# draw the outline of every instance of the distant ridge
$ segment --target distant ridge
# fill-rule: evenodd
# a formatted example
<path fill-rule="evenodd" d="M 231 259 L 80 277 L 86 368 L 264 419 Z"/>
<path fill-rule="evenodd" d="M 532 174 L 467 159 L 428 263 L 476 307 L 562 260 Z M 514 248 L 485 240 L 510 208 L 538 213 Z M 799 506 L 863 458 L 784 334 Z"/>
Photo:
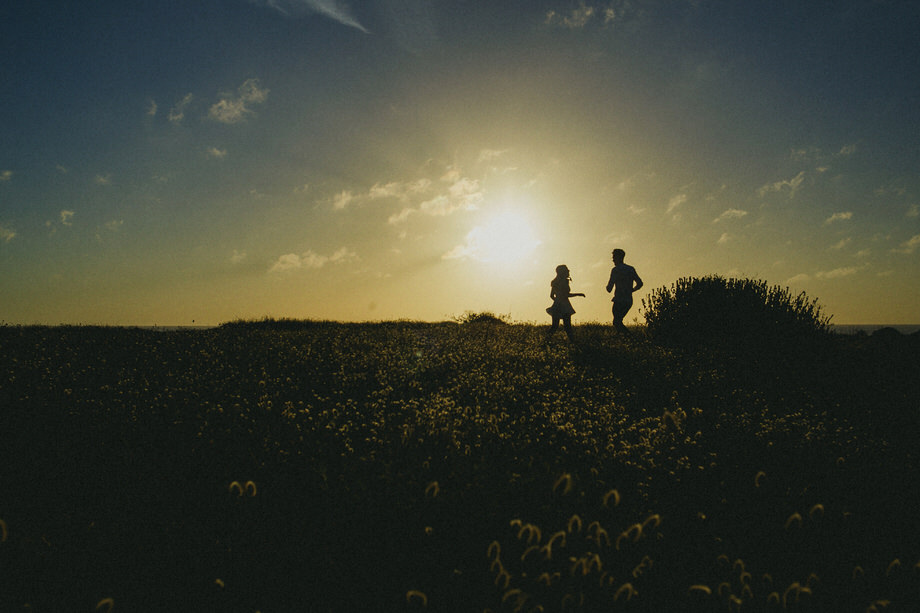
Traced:
<path fill-rule="evenodd" d="M 877 330 L 884 328 L 892 328 L 903 334 L 911 334 L 920 331 L 920 324 L 899 324 L 895 325 L 885 324 L 831 324 L 831 331 L 840 334 L 853 334 L 860 333 L 871 334 Z"/>

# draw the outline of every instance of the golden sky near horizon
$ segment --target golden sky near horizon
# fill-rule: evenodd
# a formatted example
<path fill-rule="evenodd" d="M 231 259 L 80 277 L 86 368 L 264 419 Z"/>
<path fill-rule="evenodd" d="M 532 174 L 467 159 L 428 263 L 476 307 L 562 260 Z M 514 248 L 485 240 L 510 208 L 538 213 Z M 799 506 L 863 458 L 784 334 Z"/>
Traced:
<path fill-rule="evenodd" d="M 13 324 L 205 325 L 262 316 L 363 321 L 402 319 L 438 321 L 485 309 L 521 321 L 546 322 L 550 280 L 558 263 L 571 269 L 575 323 L 610 320 L 610 297 L 605 291 L 612 248 L 621 247 L 646 283 L 628 319 L 641 318 L 641 298 L 681 277 L 715 274 L 759 279 L 816 297 L 836 324 L 920 322 L 920 73 L 916 35 L 920 12 L 913 4 L 852 1 L 821 7 L 792 2 L 510 2 L 467 4 L 408 0 L 402 4 L 324 0 L 205 0 L 193 7 L 175 0 L 142 7 L 105 0 L 82 7 L 60 1 L 0 10 L 4 81 L 15 91 L 0 100 L 5 135 L 0 152 L 0 320 Z"/>

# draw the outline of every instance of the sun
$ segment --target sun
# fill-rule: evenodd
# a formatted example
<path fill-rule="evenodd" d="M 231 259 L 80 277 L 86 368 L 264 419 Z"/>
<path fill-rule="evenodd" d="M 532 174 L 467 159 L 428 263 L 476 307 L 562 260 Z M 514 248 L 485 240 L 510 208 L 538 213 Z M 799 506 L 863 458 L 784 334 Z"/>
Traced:
<path fill-rule="evenodd" d="M 541 242 L 537 237 L 531 224 L 527 217 L 519 213 L 509 211 L 497 214 L 472 230 L 467 237 L 467 247 L 469 255 L 474 259 L 484 263 L 504 265 L 511 265 L 519 263 L 532 255 Z"/>

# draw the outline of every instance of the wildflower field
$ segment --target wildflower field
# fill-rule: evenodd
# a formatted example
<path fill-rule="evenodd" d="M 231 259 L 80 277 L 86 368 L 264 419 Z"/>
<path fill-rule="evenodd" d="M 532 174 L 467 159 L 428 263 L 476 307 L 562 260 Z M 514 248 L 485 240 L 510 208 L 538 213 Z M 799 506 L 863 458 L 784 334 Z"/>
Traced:
<path fill-rule="evenodd" d="M 545 326 L 500 323 L 302 323 L 298 325 L 227 325 L 211 330 L 177 331 L 84 327 L 0 327 L 0 610 L 5 611 L 630 611 L 920 611 L 920 445 L 920 339 L 833 336 L 742 352 L 661 344 L 638 333 L 627 339 L 602 326 L 577 326 L 575 342 L 547 337 Z"/>

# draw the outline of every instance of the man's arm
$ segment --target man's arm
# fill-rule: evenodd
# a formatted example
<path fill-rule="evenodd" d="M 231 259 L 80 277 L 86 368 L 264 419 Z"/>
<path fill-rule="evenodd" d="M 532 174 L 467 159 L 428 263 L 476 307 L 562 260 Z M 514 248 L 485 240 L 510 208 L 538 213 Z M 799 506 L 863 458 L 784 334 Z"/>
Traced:
<path fill-rule="evenodd" d="M 614 271 L 612 268 L 606 289 L 607 293 L 610 293 L 614 285 Z"/>
<path fill-rule="evenodd" d="M 634 292 L 637 291 L 643 287 L 643 282 L 636 272 L 634 276 L 635 285 L 632 291 Z"/>

